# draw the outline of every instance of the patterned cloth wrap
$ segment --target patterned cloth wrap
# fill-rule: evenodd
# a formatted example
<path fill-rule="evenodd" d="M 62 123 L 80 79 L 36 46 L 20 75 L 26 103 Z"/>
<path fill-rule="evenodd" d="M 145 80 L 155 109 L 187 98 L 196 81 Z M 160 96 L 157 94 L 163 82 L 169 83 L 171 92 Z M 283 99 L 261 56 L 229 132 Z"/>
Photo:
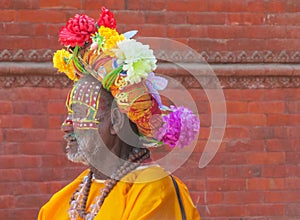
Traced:
<path fill-rule="evenodd" d="M 116 23 L 113 13 L 103 6 L 97 22 L 86 15 L 77 15 L 73 18 L 70 18 L 66 25 L 62 27 L 59 33 L 59 40 L 65 47 L 65 49 L 59 50 L 54 54 L 53 59 L 54 67 L 65 74 L 76 83 L 67 101 L 70 106 L 70 100 L 76 100 L 79 95 L 75 88 L 78 79 L 87 75 L 91 75 L 101 82 L 102 86 L 113 95 L 119 108 L 122 112 L 127 114 L 128 118 L 137 125 L 140 136 L 146 140 L 144 147 L 158 146 L 164 144 L 174 147 L 176 146 L 181 147 L 188 146 L 195 138 L 199 132 L 200 124 L 198 117 L 190 110 L 184 107 L 164 106 L 158 91 L 166 88 L 168 83 L 166 79 L 154 74 L 157 60 L 149 46 L 132 39 L 138 31 L 130 31 L 120 35 L 117 30 Z M 95 105 L 88 121 L 82 127 L 89 126 L 88 122 L 90 122 L 91 128 L 95 128 L 95 118 L 98 108 L 99 94 L 95 94 L 96 99 L 91 99 L 93 103 L 89 103 L 89 107 Z"/>

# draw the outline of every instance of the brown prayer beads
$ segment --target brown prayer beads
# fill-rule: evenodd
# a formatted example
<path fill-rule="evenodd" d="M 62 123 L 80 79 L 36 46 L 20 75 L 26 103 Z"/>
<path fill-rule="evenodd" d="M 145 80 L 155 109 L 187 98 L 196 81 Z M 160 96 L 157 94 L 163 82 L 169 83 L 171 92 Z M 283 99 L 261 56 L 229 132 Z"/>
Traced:
<path fill-rule="evenodd" d="M 105 181 L 105 186 L 100 192 L 100 196 L 95 198 L 95 202 L 91 207 L 91 212 L 89 213 L 86 212 L 86 205 L 92 181 L 93 172 L 90 170 L 87 176 L 83 180 L 79 187 L 74 193 L 71 198 L 70 203 L 69 216 L 72 220 L 77 218 L 78 216 L 86 220 L 93 220 L 99 211 L 105 199 L 120 179 L 130 172 L 135 169 L 146 159 L 150 158 L 150 153 L 148 149 L 135 148 L 132 153 L 128 156 L 128 160 L 123 163 L 113 175 Z"/>

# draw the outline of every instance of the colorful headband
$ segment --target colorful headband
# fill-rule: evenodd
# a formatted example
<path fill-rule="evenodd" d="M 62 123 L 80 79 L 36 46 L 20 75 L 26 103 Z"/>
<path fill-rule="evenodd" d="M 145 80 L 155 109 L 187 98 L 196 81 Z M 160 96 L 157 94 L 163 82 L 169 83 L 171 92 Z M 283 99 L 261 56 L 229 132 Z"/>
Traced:
<path fill-rule="evenodd" d="M 76 15 L 68 21 L 66 25 L 62 27 L 59 33 L 59 41 L 64 45 L 66 49 L 56 51 L 53 58 L 54 67 L 60 72 L 65 73 L 71 80 L 76 81 L 85 75 L 91 75 L 101 82 L 103 87 L 113 95 L 121 111 L 127 114 L 128 118 L 137 125 L 141 137 L 145 139 L 148 144 L 144 147 L 166 144 L 172 147 L 183 147 L 188 145 L 192 142 L 199 131 L 200 127 L 200 123 L 198 117 L 192 113 L 192 111 L 184 107 L 164 106 L 158 91 L 166 88 L 168 83 L 167 79 L 154 74 L 157 60 L 149 46 L 132 39 L 138 31 L 130 31 L 120 35 L 116 28 L 116 21 L 112 12 L 103 7 L 98 22 L 86 15 Z"/>

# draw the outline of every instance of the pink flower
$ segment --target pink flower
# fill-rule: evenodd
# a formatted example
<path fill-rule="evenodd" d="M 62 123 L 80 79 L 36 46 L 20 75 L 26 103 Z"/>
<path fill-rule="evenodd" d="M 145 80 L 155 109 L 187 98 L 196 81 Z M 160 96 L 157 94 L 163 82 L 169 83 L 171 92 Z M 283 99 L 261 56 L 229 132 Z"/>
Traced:
<path fill-rule="evenodd" d="M 189 109 L 182 107 L 178 107 L 171 106 L 172 112 L 168 115 L 163 116 L 163 120 L 164 124 L 158 131 L 156 135 L 156 139 L 163 142 L 164 144 L 168 144 L 169 146 L 173 147 L 177 146 L 182 148 L 189 145 L 194 139 L 200 128 L 200 122 L 196 115 L 193 114 Z"/>
<path fill-rule="evenodd" d="M 102 26 L 107 27 L 112 29 L 116 29 L 116 21 L 114 17 L 113 13 L 104 7 L 102 7 L 100 16 L 97 22 L 97 23 L 99 27 Z"/>
<path fill-rule="evenodd" d="M 84 46 L 85 42 L 92 42 L 91 35 L 97 31 L 95 24 L 94 19 L 90 18 L 86 15 L 80 15 L 76 14 L 74 18 L 70 18 L 66 25 L 62 27 L 59 33 L 59 40 L 63 45 L 67 47 L 68 46 L 75 47 L 76 45 L 80 46 Z"/>

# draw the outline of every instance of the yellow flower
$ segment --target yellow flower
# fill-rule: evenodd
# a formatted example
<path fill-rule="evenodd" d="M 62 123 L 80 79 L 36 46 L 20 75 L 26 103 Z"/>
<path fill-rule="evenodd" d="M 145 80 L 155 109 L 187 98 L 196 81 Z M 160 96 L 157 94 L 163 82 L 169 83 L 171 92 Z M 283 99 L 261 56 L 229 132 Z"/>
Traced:
<path fill-rule="evenodd" d="M 74 67 L 71 60 L 72 54 L 71 54 L 67 51 L 63 49 L 59 50 L 57 50 L 54 54 L 53 59 L 53 63 L 54 67 L 58 69 L 59 72 L 63 72 L 64 73 L 72 80 L 77 80 L 77 77 L 75 73 Z"/>
<path fill-rule="evenodd" d="M 102 26 L 98 29 L 99 35 L 105 38 L 105 42 L 103 46 L 103 51 L 108 54 L 111 55 L 113 55 L 113 52 L 109 49 L 115 48 L 117 47 L 117 43 L 124 40 L 125 38 L 122 34 L 120 35 L 116 30 L 112 29 Z"/>

